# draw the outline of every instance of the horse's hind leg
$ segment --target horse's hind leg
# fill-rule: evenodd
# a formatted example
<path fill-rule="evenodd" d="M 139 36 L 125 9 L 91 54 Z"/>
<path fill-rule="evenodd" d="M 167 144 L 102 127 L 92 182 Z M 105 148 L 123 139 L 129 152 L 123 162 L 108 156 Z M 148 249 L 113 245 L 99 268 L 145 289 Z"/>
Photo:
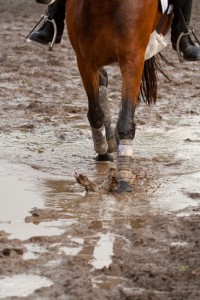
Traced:
<path fill-rule="evenodd" d="M 115 136 L 115 131 L 113 127 L 111 125 L 111 117 L 109 107 L 109 103 L 108 99 L 107 92 L 108 79 L 106 70 L 103 68 L 101 68 L 99 72 L 99 99 L 100 105 L 104 113 L 104 122 L 106 133 L 106 137 L 108 144 L 108 151 L 109 153 L 116 152 L 117 150 L 117 144 Z"/>
<path fill-rule="evenodd" d="M 104 113 L 101 107 L 99 99 L 99 72 L 94 70 L 91 65 L 85 65 L 85 63 L 78 61 L 78 65 L 84 86 L 88 99 L 88 119 L 91 127 L 93 140 L 94 144 L 94 148 L 98 155 L 97 160 L 110 160 L 110 156 L 108 154 L 108 144 L 106 138 L 106 132 L 104 122 Z"/>

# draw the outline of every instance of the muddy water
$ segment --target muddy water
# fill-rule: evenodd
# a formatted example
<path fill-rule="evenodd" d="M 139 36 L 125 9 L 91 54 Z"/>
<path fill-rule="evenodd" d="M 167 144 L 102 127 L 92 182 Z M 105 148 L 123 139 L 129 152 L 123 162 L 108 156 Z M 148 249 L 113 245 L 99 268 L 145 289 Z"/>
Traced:
<path fill-rule="evenodd" d="M 96 164 L 91 158 L 88 164 L 79 166 L 82 162 L 81 153 L 85 153 L 88 145 L 80 141 L 74 143 L 71 148 L 69 144 L 55 145 L 53 140 L 43 133 L 44 144 L 42 144 L 40 135 L 30 137 L 28 142 L 33 144 L 30 138 L 34 138 L 34 143 L 45 147 L 45 152 L 56 147 L 56 151 L 66 148 L 65 152 L 74 153 L 67 148 L 78 150 L 72 163 L 68 157 L 67 163 L 67 171 L 63 171 L 66 167 L 62 165 L 61 157 L 57 158 L 55 153 L 50 157 L 46 157 L 48 161 L 45 166 L 45 172 L 31 166 L 1 162 L 1 202 L 0 217 L 1 221 L 0 228 L 10 234 L 10 238 L 28 239 L 32 236 L 51 235 L 58 235 L 63 233 L 63 229 L 77 222 L 84 223 L 84 220 L 98 221 L 106 224 L 107 230 L 112 230 L 112 222 L 128 225 L 140 216 L 146 218 L 151 214 L 166 214 L 173 211 L 179 211 L 188 207 L 199 206 L 200 166 L 200 150 L 199 146 L 200 136 L 198 129 L 199 125 L 199 116 L 176 120 L 177 128 L 167 128 L 139 128 L 134 145 L 136 161 L 139 165 L 142 159 L 146 160 L 145 172 L 148 172 L 148 163 L 152 172 L 159 172 L 164 162 L 164 167 L 159 178 L 153 174 L 148 175 L 153 186 L 147 188 L 148 199 L 144 198 L 144 193 L 137 192 L 137 182 L 144 179 L 136 179 L 136 192 L 121 199 L 115 195 L 87 194 L 82 187 L 78 186 L 73 177 L 74 172 L 84 169 L 86 175 L 94 172 L 93 178 L 99 183 L 104 180 L 111 164 Z M 57 209 L 68 216 L 71 220 L 62 220 L 43 222 L 39 224 L 25 223 L 24 219 L 34 207 L 52 209 Z M 24 143 L 24 139 L 20 136 L 20 141 L 15 142 L 15 150 L 17 153 Z M 51 162 L 56 168 L 60 167 L 59 172 L 67 173 L 62 176 L 54 174 L 56 170 L 51 168 Z M 110 248 L 112 238 L 107 237 L 102 242 Z M 65 253 L 78 253 L 80 248 L 70 249 L 65 249 Z M 6 145 L 13 142 L 12 137 L 7 136 Z M 168 119 L 169 124 L 175 121 Z M 99 234 L 102 234 L 102 228 L 100 228 Z M 83 132 L 83 141 L 86 134 Z M 135 163 L 133 161 L 133 172 Z M 73 174 L 69 179 L 69 174 Z"/>
<path fill-rule="evenodd" d="M 83 172 L 98 184 L 103 182 L 112 163 L 96 164 L 92 157 L 94 155 L 88 129 L 82 133 L 82 139 L 78 141 L 73 141 L 73 134 L 71 144 L 64 141 L 59 143 L 50 138 L 51 134 L 49 130 L 36 135 L 29 133 L 28 143 L 32 149 L 44 149 L 44 155 L 38 151 L 30 156 L 24 146 L 27 142 L 23 133 L 15 135 L 9 134 L 0 138 L 1 157 L 10 155 L 12 163 L 2 159 L 0 171 L 1 200 L 0 205 L 0 231 L 8 233 L 8 239 L 18 239 L 25 242 L 24 246 L 26 250 L 23 256 L 24 260 L 37 260 L 40 256 L 48 253 L 49 249 L 29 241 L 33 237 L 61 236 L 67 233 L 67 243 L 60 242 L 50 247 L 55 247 L 60 255 L 68 257 L 85 257 L 91 271 L 109 267 L 113 262 L 112 257 L 124 248 L 129 252 L 130 242 L 126 235 L 116 234 L 115 228 L 120 226 L 124 228 L 137 230 L 143 228 L 146 221 L 150 215 L 166 215 L 174 211 L 179 217 L 194 214 L 194 208 L 199 206 L 200 168 L 200 151 L 199 116 L 193 115 L 188 118 L 167 119 L 168 127 L 151 127 L 139 124 L 134 146 L 133 172 L 137 175 L 134 186 L 134 193 L 122 197 L 110 194 L 86 193 L 84 189 L 77 184 L 73 176 L 74 172 Z M 28 278 L 24 273 L 11 277 L 4 277 L 0 282 L 2 289 L 0 297 L 13 296 L 23 297 L 33 293 L 37 288 L 48 286 L 54 283 L 38 276 Z M 126 285 L 126 279 L 114 276 L 96 275 L 92 277 L 92 287 L 109 290 L 118 285 Z M 47 214 L 42 220 L 30 222 L 25 221 L 34 207 L 44 210 L 49 209 L 57 210 L 62 216 L 56 220 Z M 79 235 L 73 231 L 74 225 L 83 228 L 88 226 L 94 233 Z M 53 259 L 48 262 L 49 267 L 61 265 L 63 259 Z M 9 293 L 10 281 L 13 285 L 12 294 Z M 22 282 L 26 284 L 15 290 L 15 286 L 19 287 Z M 13 163 L 18 156 L 20 163 Z M 86 151 L 90 154 L 91 158 L 86 158 Z M 136 293 L 143 293 L 141 289 L 136 289 Z M 15 152 L 11 149 L 14 142 Z M 29 286 L 28 291 L 22 287 Z M 29 285 L 29 280 L 35 284 Z M 88 138 L 89 144 L 84 142 Z M 53 154 L 49 152 L 54 149 Z M 70 136 L 68 131 L 68 140 Z"/>

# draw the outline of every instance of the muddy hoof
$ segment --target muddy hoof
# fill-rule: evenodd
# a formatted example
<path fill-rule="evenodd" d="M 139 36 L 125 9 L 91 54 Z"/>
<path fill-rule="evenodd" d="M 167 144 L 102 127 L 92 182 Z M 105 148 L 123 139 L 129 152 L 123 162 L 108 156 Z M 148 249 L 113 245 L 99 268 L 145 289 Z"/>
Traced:
<path fill-rule="evenodd" d="M 100 162 L 101 161 L 111 161 L 112 163 L 113 159 L 113 158 L 111 154 L 107 153 L 103 155 L 98 155 L 95 159 L 95 160 Z"/>
<path fill-rule="evenodd" d="M 118 186 L 118 192 L 119 194 L 123 194 L 128 192 L 132 192 L 132 188 L 128 182 L 124 181 L 119 181 Z"/>

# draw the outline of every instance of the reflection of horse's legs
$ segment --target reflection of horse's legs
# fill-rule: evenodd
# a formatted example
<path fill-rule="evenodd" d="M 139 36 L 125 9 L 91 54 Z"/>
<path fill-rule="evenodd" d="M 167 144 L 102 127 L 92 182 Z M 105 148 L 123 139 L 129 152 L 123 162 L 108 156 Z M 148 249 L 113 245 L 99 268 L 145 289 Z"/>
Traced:
<path fill-rule="evenodd" d="M 103 68 L 101 68 L 99 74 L 99 101 L 102 109 L 104 113 L 104 123 L 106 131 L 106 137 L 108 144 L 108 152 L 111 153 L 115 151 L 117 151 L 117 146 L 114 129 L 112 128 L 111 123 L 111 117 L 109 107 L 109 103 L 107 93 L 107 86 L 108 82 L 107 73 L 105 69 Z"/>
<path fill-rule="evenodd" d="M 79 69 L 88 99 L 88 119 L 91 127 L 93 140 L 94 144 L 94 148 L 100 158 L 105 158 L 99 160 L 106 160 L 108 148 L 104 123 L 104 114 L 99 102 L 99 72 L 94 70 L 91 65 L 87 65 L 81 61 L 78 60 L 78 65 Z"/>
<path fill-rule="evenodd" d="M 117 132 L 119 139 L 118 152 L 117 165 L 119 188 L 120 193 L 130 192 L 131 188 L 130 184 L 133 176 L 132 171 L 132 155 L 133 157 L 132 141 L 135 135 L 135 128 L 134 117 L 135 109 L 137 104 L 141 81 L 142 77 L 143 67 L 143 59 L 139 58 L 134 60 L 132 58 L 128 61 L 125 60 L 120 63 L 120 67 L 122 75 L 122 99 L 121 108 L 117 124 Z"/>

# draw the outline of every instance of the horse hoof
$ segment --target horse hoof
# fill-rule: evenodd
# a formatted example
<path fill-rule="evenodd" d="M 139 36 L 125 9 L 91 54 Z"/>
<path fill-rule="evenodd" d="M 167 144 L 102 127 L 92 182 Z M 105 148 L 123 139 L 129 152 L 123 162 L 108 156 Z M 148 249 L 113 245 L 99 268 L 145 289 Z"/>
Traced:
<path fill-rule="evenodd" d="M 119 181 L 118 186 L 118 192 L 119 194 L 123 194 L 129 192 L 129 193 L 132 192 L 132 188 L 128 182 L 124 181 Z"/>
<path fill-rule="evenodd" d="M 94 159 L 99 162 L 104 161 L 108 161 L 113 162 L 113 158 L 111 154 L 107 153 L 103 155 L 99 155 L 98 153 L 98 156 Z"/>

